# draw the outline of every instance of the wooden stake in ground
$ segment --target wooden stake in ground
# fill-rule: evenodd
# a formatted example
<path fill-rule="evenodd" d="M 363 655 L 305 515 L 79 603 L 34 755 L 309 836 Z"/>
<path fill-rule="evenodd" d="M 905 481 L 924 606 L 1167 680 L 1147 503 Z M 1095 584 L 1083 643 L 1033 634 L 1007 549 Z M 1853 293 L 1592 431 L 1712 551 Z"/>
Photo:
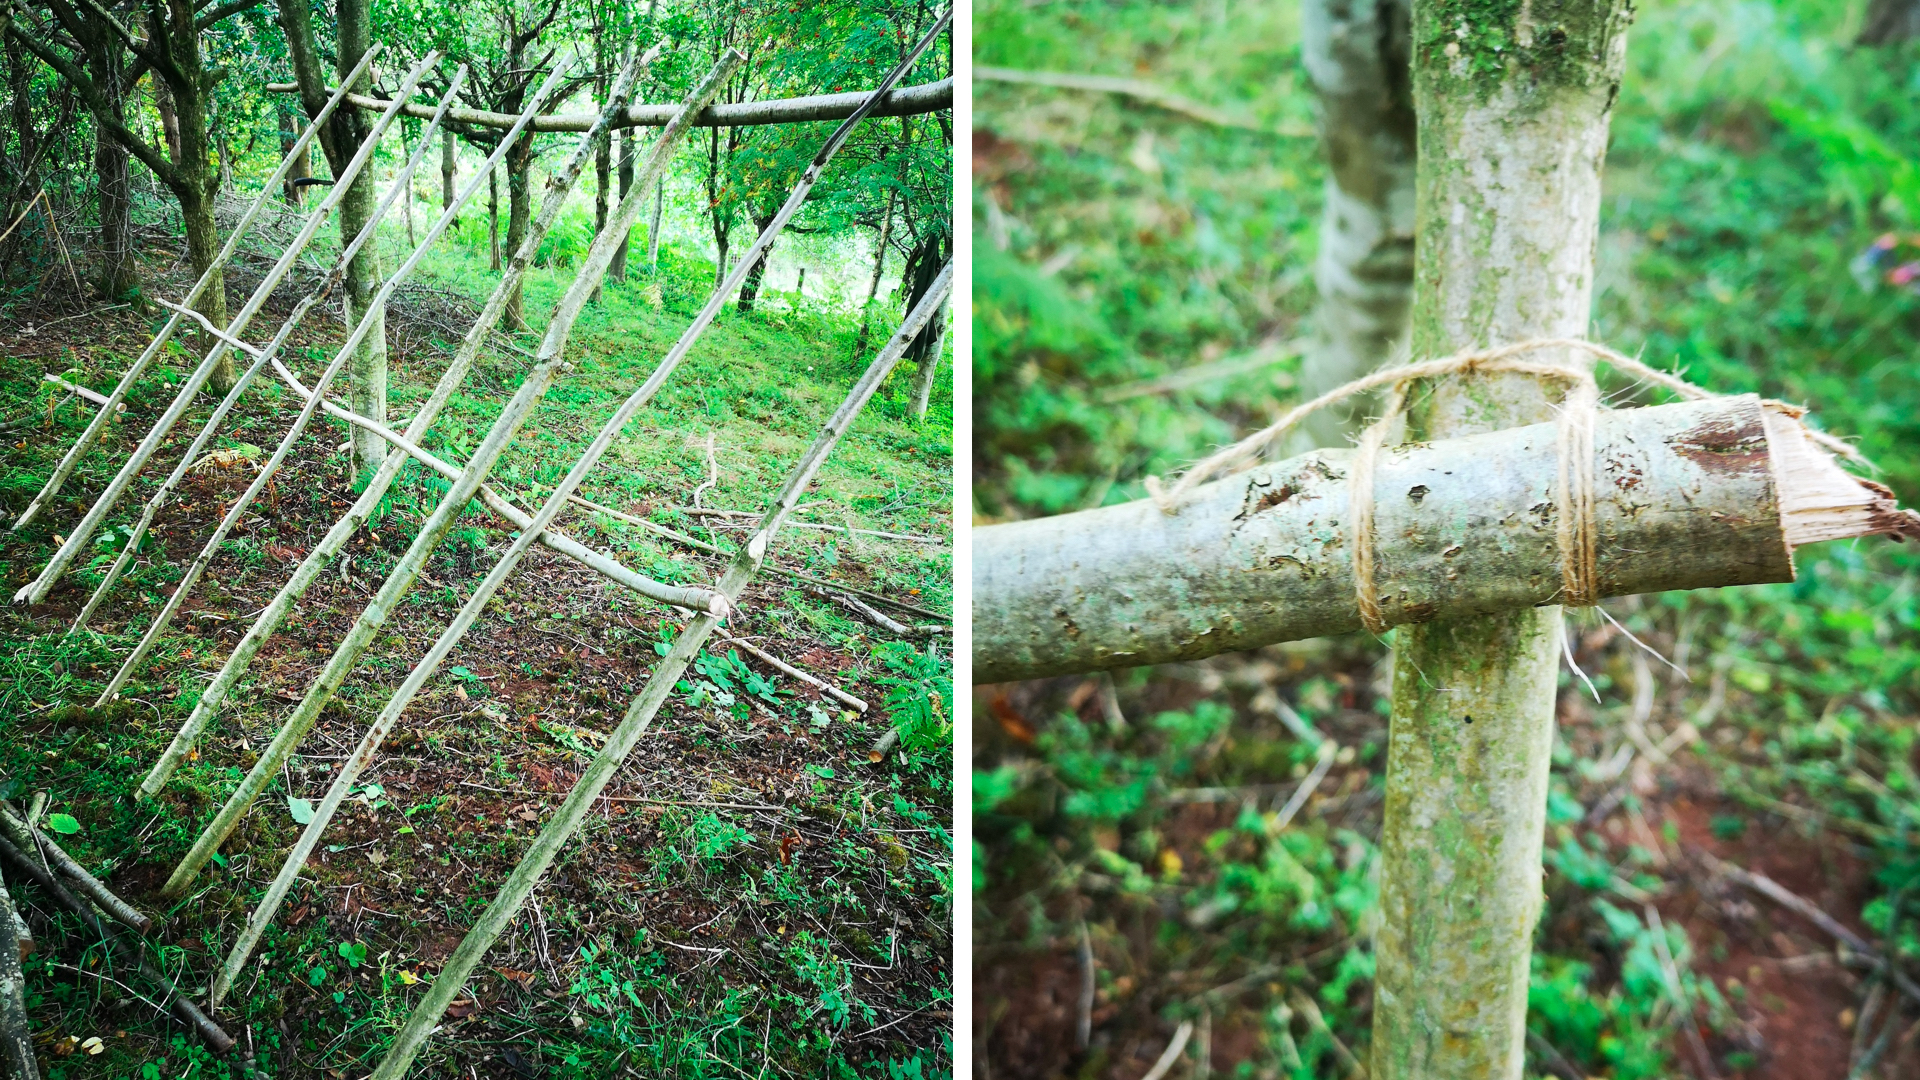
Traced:
<path fill-rule="evenodd" d="M 282 724 L 245 779 L 181 861 L 162 890 L 165 895 L 179 896 L 314 724 L 321 709 L 337 691 L 398 602 L 411 587 L 440 543 L 563 368 L 563 352 L 574 321 L 584 308 L 592 283 L 604 269 L 614 246 L 608 232 L 590 249 L 585 267 L 554 312 L 540 350 L 538 363 L 500 414 L 467 463 L 466 469 L 431 513 L 377 593 L 336 648 L 298 706 Z M 681 112 L 688 121 L 745 57 L 732 49 L 694 90 Z M 621 205 L 621 227 L 628 227 L 640 209 L 637 199 Z M 561 76 L 558 68 L 544 86 L 549 93 Z M 543 530 L 552 517 L 536 517 L 533 528 Z M 684 124 L 667 129 L 671 133 L 687 130 Z M 530 544 L 535 537 L 524 533 L 521 538 Z"/>
<path fill-rule="evenodd" d="M 424 256 L 457 211 L 449 209 L 427 232 L 423 245 L 414 247 L 409 257 L 379 291 L 374 303 L 363 308 L 346 342 L 317 379 L 312 392 L 268 459 L 261 465 L 246 490 L 234 500 L 186 570 L 136 646 L 98 697 L 96 708 L 113 700 L 178 612 L 236 524 L 271 481 L 320 408 L 327 389 L 383 318 L 384 302 Z M 467 68 L 460 66 L 425 133 L 385 195 L 372 210 L 367 220 L 345 249 L 326 285 L 328 290 L 348 273 L 359 250 L 374 237 L 376 230 L 397 199 L 408 198 L 411 178 L 430 147 L 429 139 L 465 80 Z M 260 351 L 247 373 L 250 377 L 278 352 L 278 348 Z M 288 332 L 284 326 L 275 341 L 283 344 Z M 302 305 L 294 314 L 302 317 L 309 305 Z M 126 549 L 135 549 L 138 540 L 130 538 Z"/>
<path fill-rule="evenodd" d="M 351 508 L 312 549 L 256 619 L 201 695 L 188 719 L 144 779 L 135 797 L 147 799 L 158 792 L 243 676 L 262 645 L 275 632 L 300 597 L 371 515 L 408 460 L 406 456 L 390 455 Z M 403 434 L 417 445 L 461 383 L 503 315 L 508 297 L 520 286 L 536 252 L 575 183 L 587 157 L 578 149 L 573 159 L 560 171 L 550 175 L 541 213 L 531 224 L 528 235 L 440 379 Z M 471 200 L 483 178 L 493 177 L 493 164 L 503 157 L 518 131 L 510 131 L 469 181 L 455 208 Z M 664 134 L 648 167 L 661 168 L 665 160 L 660 151 L 671 148 Z M 529 124 L 545 100 L 537 96 L 521 115 Z"/>
<path fill-rule="evenodd" d="M 1372 1065 L 1373 1080 L 1520 1078 L 1524 1067 L 1528 972 L 1541 894 L 1541 855 L 1563 617 L 1555 606 L 1419 623 L 1397 630 L 1386 788 Z M 1587 327 L 1610 108 L 1619 93 L 1631 8 L 1628 0 L 1551 4 L 1536 15 L 1531 4 L 1465 14 L 1449 0 L 1418 0 L 1414 10 L 1412 65 L 1419 130 L 1412 355 L 1426 357 L 1542 337 L 1580 337 Z M 1407 431 L 1413 439 L 1447 438 L 1550 420 L 1564 384 L 1508 372 L 1442 380 L 1415 393 Z M 1536 358 L 1571 366 L 1591 362 L 1570 352 Z"/>
<path fill-rule="evenodd" d="M 396 1035 L 393 1046 L 370 1080 L 399 1080 L 491 946 L 509 926 L 558 853 L 569 840 L 648 727 L 676 683 L 720 621 L 704 614 L 689 622 L 565 800 L 548 821 L 497 896 L 446 962 L 425 996 Z M 720 586 L 729 599 L 736 599 L 763 562 L 783 519 L 793 511 L 822 464 L 909 345 L 947 297 L 953 283 L 951 262 L 844 400 L 790 474 L 747 545 L 734 560 Z M 945 27 L 951 13 L 937 23 L 920 50 Z M 716 294 L 730 295 L 731 289 L 723 286 Z"/>
<path fill-rule="evenodd" d="M 21 588 L 14 597 L 16 603 L 40 604 L 74 558 L 87 549 L 93 534 L 153 454 L 233 347 L 221 337 L 183 384 L 170 405 L 33 582 Z M 226 329 L 226 333 L 238 338 L 265 303 L 344 195 L 349 182 L 370 160 L 381 135 L 398 116 L 398 102 L 380 117 L 368 138 L 332 188 Z M 411 71 L 401 85 L 401 98 L 410 95 L 441 55 L 432 51 Z"/>
<path fill-rule="evenodd" d="M 40 491 L 10 528 L 15 532 L 28 525 L 59 491 L 88 450 L 92 448 L 138 378 L 142 376 L 180 326 L 184 317 L 175 313 L 124 374 L 101 411 L 57 465 Z M 272 197 L 273 191 L 305 155 L 310 144 L 348 94 L 345 87 L 335 90 L 315 118 L 306 126 L 235 227 L 224 246 L 181 302 L 183 307 L 193 307 L 239 247 Z M 354 72 L 355 79 L 365 72 L 383 47 L 375 46 L 364 56 Z"/>

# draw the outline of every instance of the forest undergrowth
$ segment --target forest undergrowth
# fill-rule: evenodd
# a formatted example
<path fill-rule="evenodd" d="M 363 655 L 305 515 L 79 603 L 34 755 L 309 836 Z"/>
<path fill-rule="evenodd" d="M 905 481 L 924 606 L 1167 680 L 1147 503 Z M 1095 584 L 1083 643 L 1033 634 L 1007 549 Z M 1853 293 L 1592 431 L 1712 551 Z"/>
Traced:
<path fill-rule="evenodd" d="M 869 703 L 864 715 L 715 638 L 506 937 L 492 950 L 416 1068 L 423 1075 L 515 1077 L 942 1076 L 951 1074 L 952 392 L 943 376 L 924 420 L 913 417 L 907 364 L 870 404 L 825 468 L 769 562 L 807 580 L 765 572 L 749 587 L 727 631 Z M 414 465 L 262 653 L 249 681 L 154 803 L 128 798 L 253 615 L 354 497 L 341 423 L 322 417 L 241 526 L 118 702 L 91 703 L 300 404 L 269 382 L 243 400 L 86 634 L 65 634 L 143 501 L 186 445 L 177 435 L 135 487 L 96 548 L 41 607 L 0 609 L 0 793 L 21 807 L 43 789 L 67 849 L 161 922 L 154 959 L 199 998 L 278 864 L 376 708 L 506 548 L 514 532 L 472 504 L 312 734 L 183 901 L 162 901 L 159 886 L 307 685 L 449 485 Z M 266 1076 L 363 1076 L 622 713 L 684 617 L 537 547 L 383 746 L 217 1017 Z M 900 315 L 876 309 L 876 345 L 856 356 L 859 313 L 834 299 L 766 291 L 752 314 L 726 312 L 581 489 L 587 499 L 693 537 L 728 554 Z M 606 291 L 573 332 L 566 373 L 493 473 L 495 484 L 523 507 L 537 507 L 603 421 L 675 340 L 712 288 L 713 263 L 669 247 Z M 52 262 L 38 284 L 0 299 L 0 511 L 16 516 L 92 414 L 45 373 L 107 391 L 166 314 L 97 306 L 62 293 Z M 50 1078 L 225 1076 L 229 1068 L 142 1001 L 101 948 L 82 941 L 28 959 L 29 1010 Z M 484 216 L 477 236 L 443 242 L 388 315 L 394 351 L 389 416 L 406 417 L 425 396 L 497 276 L 486 269 Z M 127 413 L 37 523 L 0 536 L 0 579 L 9 593 L 31 578 L 195 362 L 185 333 L 131 393 Z M 425 441 L 441 457 L 464 461 L 530 365 L 530 350 L 574 268 L 557 241 L 526 290 L 530 329 L 489 348 Z M 726 559 L 603 514 L 568 510 L 559 528 L 661 582 L 712 584 Z M 337 310 L 313 315 L 289 345 L 289 365 L 309 380 L 343 337 Z M 143 267 L 159 296 L 185 291 L 173 244 L 150 238 Z M 836 588 L 872 593 L 910 632 L 886 629 L 844 602 Z M 246 260 L 227 276 L 235 308 L 260 275 Z M 299 294 L 284 286 L 255 328 L 276 326 Z M 178 431 L 195 432 L 214 403 L 203 394 Z M 881 762 L 870 750 L 891 726 L 903 735 Z M 405 246 L 391 221 L 382 242 Z"/>
<path fill-rule="evenodd" d="M 1563 668 L 1528 1024 L 1529 1076 L 1899 1077 L 1920 1071 L 1920 1012 L 1824 930 L 1729 876 L 1729 865 L 1766 875 L 1916 971 L 1920 789 L 1920 561 L 1897 544 L 1865 542 L 1804 549 L 1794 584 L 1628 598 L 1568 614 L 1573 670 Z M 1141 1077 L 1182 1038 L 1166 1076 L 1349 1077 L 1368 1056 L 1390 641 L 1357 634 L 1154 669 L 974 689 L 975 1051 L 981 1077 Z M 1146 476 L 1167 475 L 1292 405 L 1298 343 L 1309 330 L 1323 167 L 1312 124 L 1294 5 L 982 2 L 975 6 L 977 64 L 1133 77 L 1181 93 L 1262 130 L 1212 125 L 1122 97 L 980 81 L 975 116 L 975 521 L 1010 520 L 1143 497 Z M 1638 6 L 1607 167 L 1592 336 L 1717 392 L 1757 392 L 1811 405 L 1814 422 L 1855 442 L 1908 504 L 1920 500 L 1920 384 L 1913 376 L 1920 296 L 1886 273 L 1912 257 L 1920 214 L 1920 50 L 1852 46 L 1865 6 L 1777 0 L 1660 0 Z M 1659 392 L 1614 382 L 1613 404 L 1659 403 Z"/>

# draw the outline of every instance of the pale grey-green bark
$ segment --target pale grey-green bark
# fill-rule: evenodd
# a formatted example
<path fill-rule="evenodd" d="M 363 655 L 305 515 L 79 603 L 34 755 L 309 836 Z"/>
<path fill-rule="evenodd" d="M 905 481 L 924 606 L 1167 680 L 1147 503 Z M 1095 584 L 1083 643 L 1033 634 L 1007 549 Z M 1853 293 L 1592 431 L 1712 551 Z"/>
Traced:
<path fill-rule="evenodd" d="M 1315 271 L 1319 299 L 1313 316 L 1314 334 L 1302 362 L 1301 396 L 1308 399 L 1361 377 L 1386 362 L 1405 340 L 1413 276 L 1415 134 L 1409 60 L 1410 0 L 1308 0 L 1302 6 L 1302 57 L 1319 105 L 1320 137 L 1328 168 Z M 1353 399 L 1309 416 L 1297 434 L 1299 448 L 1348 445 L 1362 418 L 1365 399 Z"/>
<path fill-rule="evenodd" d="M 1562 622 L 1558 606 L 1431 621 L 1397 631 L 1387 773 L 1372 1056 L 1373 1080 L 1517 1080 L 1522 1075 L 1531 937 L 1541 901 L 1541 856 Z M 1583 337 L 1587 329 L 1610 108 L 1618 95 L 1631 12 L 1629 0 L 1526 0 L 1490 6 L 1478 0 L 1415 0 L 1413 26 L 1413 84 L 1419 124 L 1415 292 L 1409 337 L 1415 358 L 1542 337 Z M 1417 439 L 1449 438 L 1549 420 L 1563 385 L 1507 372 L 1446 380 L 1414 395 L 1408 434 Z M 1584 364 L 1585 357 L 1541 355 L 1551 363 Z"/>
<path fill-rule="evenodd" d="M 1169 515 L 1149 500 L 973 530 L 974 679 L 993 682 L 1186 660 L 1361 628 L 1353 570 L 1349 473 L 1354 450 L 1320 450 L 1198 487 Z M 1791 545 L 1800 539 L 1784 520 L 1780 457 L 1797 449 L 1769 438 L 1775 427 L 1797 422 L 1765 411 L 1756 397 L 1741 396 L 1598 414 L 1595 435 L 1598 589 L 1605 596 L 1792 580 Z M 1386 623 L 1397 625 L 1553 603 L 1563 587 L 1554 519 L 1558 452 L 1556 424 L 1539 424 L 1382 450 L 1376 460 L 1374 514 L 1375 581 Z M 1913 527 L 1895 515 L 1862 518 L 1859 533 Z M 1855 485 L 1862 503 L 1877 500 L 1869 489 Z"/>
<path fill-rule="evenodd" d="M 98 414 L 56 466 L 46 483 L 10 528 L 15 531 L 27 526 L 59 491 L 88 450 L 94 446 L 133 385 L 159 355 L 186 317 L 176 312 L 125 373 Z M 182 300 L 182 306 L 192 308 L 221 272 L 272 198 L 274 190 L 305 156 L 316 135 L 346 97 L 345 88 L 335 90 L 317 115 L 300 134 L 263 187 L 260 195 L 250 205 L 211 264 Z M 354 71 L 363 72 L 379 52 L 379 47 L 372 48 Z"/>
<path fill-rule="evenodd" d="M 408 549 L 332 654 L 298 706 L 284 721 L 252 769 L 178 865 L 162 890 L 166 895 L 177 895 L 184 890 L 316 721 L 320 710 L 335 694 L 402 596 L 412 587 L 431 551 L 438 546 L 562 369 L 562 357 L 572 326 L 612 255 L 611 233 L 604 233 L 590 249 L 585 264 L 552 315 L 534 369 L 504 409 L 468 461 L 465 469 L 423 524 Z M 669 125 L 662 143 L 689 129 L 687 123 L 743 58 L 731 49 L 683 103 L 681 122 Z M 621 227 L 631 227 L 643 200 L 630 199 L 621 205 Z M 561 75 L 556 70 L 535 97 L 543 100 Z M 583 142 L 582 166 L 598 132 L 590 132 Z M 546 523 L 536 518 L 535 528 L 543 529 Z M 663 159 L 656 153 L 649 166 Z M 521 537 L 531 544 L 532 534 Z"/>
<path fill-rule="evenodd" d="M 23 937 L 25 925 L 4 885 L 0 881 L 0 1060 L 7 1062 L 9 1075 L 18 1080 L 39 1080 L 38 1064 L 31 1039 L 31 1027 L 24 1000 L 25 979 L 22 967 L 23 953 L 31 943 L 31 937 Z"/>

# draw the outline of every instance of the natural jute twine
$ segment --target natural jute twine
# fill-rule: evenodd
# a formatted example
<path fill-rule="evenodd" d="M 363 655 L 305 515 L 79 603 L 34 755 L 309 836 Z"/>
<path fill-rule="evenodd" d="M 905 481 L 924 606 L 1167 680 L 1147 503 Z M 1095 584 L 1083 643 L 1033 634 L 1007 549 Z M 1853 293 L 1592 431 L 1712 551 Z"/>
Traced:
<path fill-rule="evenodd" d="M 1569 383 L 1558 410 L 1557 471 L 1555 517 L 1563 585 L 1560 602 L 1573 607 L 1597 604 L 1597 551 L 1593 488 L 1593 437 L 1600 390 L 1590 370 L 1520 359 L 1524 354 L 1556 348 L 1584 351 L 1618 371 L 1654 383 L 1690 401 L 1721 397 L 1605 346 L 1581 339 L 1541 338 L 1384 369 L 1345 384 L 1291 409 L 1272 425 L 1203 459 L 1165 489 L 1158 477 L 1148 477 L 1146 488 L 1165 514 L 1177 513 L 1180 499 L 1199 484 L 1252 467 L 1261 454 L 1308 415 L 1338 401 L 1383 387 L 1390 388 L 1381 416 L 1362 432 L 1350 469 L 1350 532 L 1354 543 L 1353 566 L 1359 613 L 1364 625 L 1377 635 L 1389 629 L 1381 611 L 1375 572 L 1374 531 L 1374 472 L 1378 452 L 1404 407 L 1409 385 L 1414 381 L 1475 372 L 1516 372 Z M 1865 463 L 1853 446 L 1809 428 L 1808 436 L 1839 456 Z M 1766 403 L 1800 414 L 1799 408 L 1769 399 Z"/>

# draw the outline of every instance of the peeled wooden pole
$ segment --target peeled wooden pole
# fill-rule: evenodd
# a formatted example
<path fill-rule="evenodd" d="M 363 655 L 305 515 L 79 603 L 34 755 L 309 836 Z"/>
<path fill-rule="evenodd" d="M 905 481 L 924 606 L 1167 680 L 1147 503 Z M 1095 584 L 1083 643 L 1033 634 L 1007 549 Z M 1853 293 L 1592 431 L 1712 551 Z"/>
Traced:
<path fill-rule="evenodd" d="M 1397 632 L 1381 855 L 1381 904 L 1372 1046 L 1372 1080 L 1519 1079 L 1524 1067 L 1528 980 L 1533 932 L 1542 899 L 1541 862 L 1563 617 L 1555 606 L 1426 621 Z M 1631 0 L 1553 0 L 1466 12 L 1459 0 L 1415 0 L 1412 63 L 1418 135 L 1411 356 L 1428 357 L 1532 338 L 1581 337 L 1587 329 L 1608 125 L 1623 73 Z M 1550 420 L 1564 384 L 1506 372 L 1443 380 L 1417 391 L 1407 418 L 1410 438 L 1442 439 Z M 1570 367 L 1585 362 L 1578 354 L 1535 357 Z"/>
<path fill-rule="evenodd" d="M 384 300 L 421 258 L 425 250 L 417 245 L 409 259 L 399 268 L 378 293 L 378 300 L 362 309 L 353 332 L 316 381 L 314 394 L 310 395 L 269 458 L 263 463 L 244 492 L 230 505 L 137 644 L 98 697 L 96 708 L 114 700 L 191 594 L 227 536 L 261 492 L 265 490 L 318 411 L 326 389 L 354 357 L 360 346 L 384 321 Z M 409 187 L 413 175 L 430 147 L 430 138 L 465 81 L 467 68 L 460 66 L 428 127 L 384 197 L 372 208 L 365 223 L 343 251 L 336 271 L 327 281 L 328 290 L 349 271 L 358 252 L 365 246 L 398 198 L 410 198 Z M 449 209 L 426 235 L 424 245 L 430 247 L 456 211 Z M 251 378 L 278 350 L 260 350 L 246 375 Z M 287 331 L 284 326 L 275 341 L 284 343 Z M 302 305 L 294 314 L 302 317 L 308 305 Z M 127 546 L 130 551 L 137 545 L 131 539 Z"/>
<path fill-rule="evenodd" d="M 140 785 L 135 798 L 149 798 L 158 792 L 248 669 L 259 648 L 276 631 L 299 598 L 370 516 L 409 459 L 403 455 L 389 455 L 351 508 L 312 549 L 248 629 L 215 677 L 201 693 L 190 715 Z M 538 248 L 579 176 L 586 158 L 584 149 L 578 151 L 561 171 L 550 174 L 541 213 L 530 226 L 528 236 L 432 391 L 406 429 L 405 436 L 415 442 L 422 439 L 462 381 L 504 313 L 507 297 L 518 288 Z M 465 205 L 518 134 L 511 131 L 475 173 L 455 205 Z M 530 121 L 545 98 L 536 97 L 521 117 Z"/>
<path fill-rule="evenodd" d="M 21 588 L 14 597 L 15 603 L 41 603 L 73 559 L 86 550 L 93 533 L 116 504 L 231 349 L 226 340 L 217 338 L 213 347 L 181 387 L 174 400 L 33 582 Z M 230 320 L 226 333 L 240 336 L 296 261 L 335 205 L 343 198 L 350 181 L 371 158 L 380 137 L 398 115 L 398 102 L 377 121 L 368 139 L 341 173 L 340 178 L 259 284 L 241 311 Z M 441 54 L 431 50 L 401 83 L 400 97 L 410 95 Z"/>
<path fill-rule="evenodd" d="M 814 122 L 845 119 L 869 104 L 870 94 L 860 91 L 784 99 L 719 104 L 707 107 L 692 123 L 697 127 L 725 127 Z M 952 108 L 953 78 L 930 83 L 904 87 L 892 91 L 878 103 L 865 108 L 861 115 L 882 116 L 910 116 Z M 613 125 L 617 128 L 665 126 L 675 115 L 674 106 L 663 104 L 635 104 Z M 595 118 L 591 113 L 573 113 L 539 117 L 532 126 L 535 132 L 575 132 L 588 130 Z M 473 127 L 505 128 L 513 121 L 511 114 L 459 108 L 450 120 Z M 387 99 L 354 93 L 347 99 L 358 108 L 377 110 L 387 106 Z M 296 88 L 291 83 L 268 83 L 268 92 L 293 92 Z M 421 116 L 426 111 L 419 106 L 408 106 L 409 115 Z"/>
<path fill-rule="evenodd" d="M 143 375 L 178 328 L 184 316 L 174 314 L 124 374 L 101 411 L 64 456 L 34 499 L 10 528 L 15 532 L 29 524 L 58 492 L 88 450 L 92 448 L 138 378 Z M 321 110 L 302 131 L 263 186 L 260 195 L 249 206 L 210 265 L 182 300 L 182 306 L 192 308 L 235 252 L 273 196 L 273 191 L 303 159 L 312 141 L 346 96 L 345 87 L 335 90 Z M 377 45 L 369 50 L 354 71 L 354 78 L 365 72 L 384 46 Z"/>
<path fill-rule="evenodd" d="M 0 1060 L 7 1062 L 9 1075 L 19 1080 L 39 1080 L 38 1062 L 32 1045 L 31 1026 L 24 1001 L 25 979 L 21 963 L 31 946 L 31 937 L 22 938 L 25 925 L 4 885 L 0 881 Z"/>
<path fill-rule="evenodd" d="M 1198 487 L 1169 515 L 1150 500 L 974 530 L 973 670 L 976 681 L 995 682 L 1179 661 L 1361 629 L 1353 567 L 1351 450 L 1320 450 Z M 1791 415 L 1746 395 L 1598 413 L 1594 438 L 1599 592 L 1604 596 L 1792 580 L 1791 550 L 1800 543 L 1876 533 L 1920 535 L 1920 517 L 1895 508 L 1884 490 L 1843 473 Z M 1563 582 L 1554 526 L 1557 425 L 1538 424 L 1382 450 L 1376 460 L 1374 512 L 1375 579 L 1386 623 L 1397 625 L 1532 608 L 1558 599 Z"/>
<path fill-rule="evenodd" d="M 429 516 L 379 590 L 338 645 L 300 703 L 285 720 L 241 784 L 177 866 L 162 891 L 171 897 L 181 894 L 316 721 L 321 709 L 335 694 L 396 605 L 418 577 L 432 551 L 437 548 L 562 369 L 564 350 L 573 325 L 612 253 L 612 233 L 604 233 L 589 250 L 586 265 L 555 310 L 547 328 L 535 367 L 493 424 L 461 474 Z M 731 49 L 689 96 L 682 116 L 689 119 L 745 58 Z M 631 74 L 627 75 L 605 115 L 611 116 L 630 90 Z M 623 228 L 638 211 L 638 199 L 621 205 Z M 551 516 L 536 519 L 533 528 L 544 529 Z M 557 70 L 546 89 L 559 79 Z"/>
<path fill-rule="evenodd" d="M 336 289 L 358 251 L 374 237 L 377 226 L 424 156 L 417 151 L 405 165 L 398 181 L 336 261 L 334 271 L 290 312 L 266 349 L 252 349 L 190 308 L 182 313 L 201 322 L 208 333 L 253 356 L 253 361 L 214 411 L 170 475 L 150 497 L 134 530 L 127 536 L 121 552 L 77 618 L 69 633 L 83 629 L 139 549 L 152 521 L 205 448 L 229 410 L 288 339 L 309 312 Z M 188 594 L 200 570 L 190 569 L 116 676 L 100 696 L 97 706 L 111 700 Z M 223 522 L 206 545 L 207 552 L 217 551 L 231 525 Z M 285 449 L 305 428 L 304 420 L 297 420 L 282 444 Z M 232 518 L 252 500 L 251 490 L 228 513 Z M 457 88 L 465 81 L 466 70 L 463 64 L 450 85 Z M 452 89 L 441 101 L 442 111 L 452 103 Z M 438 116 L 428 124 L 428 135 L 439 123 Z M 272 471 L 263 469 L 262 474 L 270 478 Z"/>
<path fill-rule="evenodd" d="M 491 946 L 510 925 L 524 903 L 646 731 L 677 682 L 720 621 L 701 614 L 685 627 L 561 806 L 553 814 L 500 891 L 439 972 L 425 996 L 395 1036 L 393 1046 L 369 1080 L 399 1080 Z M 787 478 L 773 503 L 719 585 L 729 599 L 736 599 L 760 567 L 782 522 L 798 503 L 829 454 L 952 288 L 951 262 L 847 396 Z M 732 295 L 724 286 L 719 295 Z"/>

